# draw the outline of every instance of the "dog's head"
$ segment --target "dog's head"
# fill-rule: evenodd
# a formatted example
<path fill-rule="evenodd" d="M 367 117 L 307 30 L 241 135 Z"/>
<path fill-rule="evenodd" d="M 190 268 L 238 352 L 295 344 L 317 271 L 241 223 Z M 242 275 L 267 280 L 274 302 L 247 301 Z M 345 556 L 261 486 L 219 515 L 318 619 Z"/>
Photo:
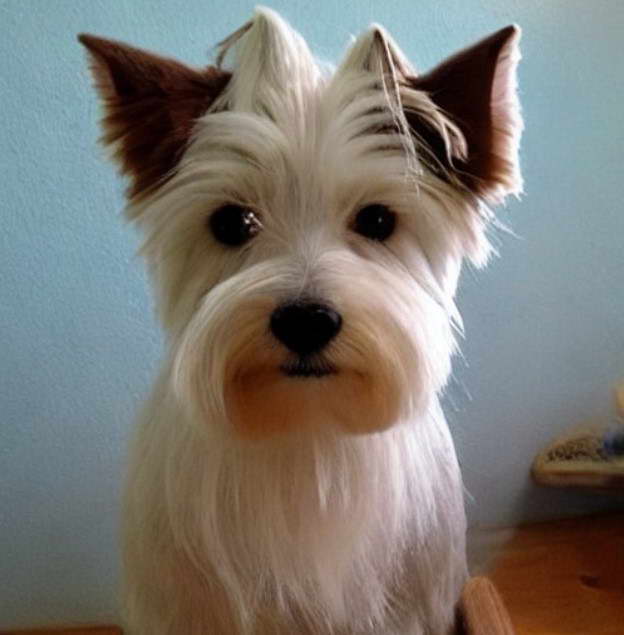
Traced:
<path fill-rule="evenodd" d="M 146 232 L 144 251 L 156 282 L 162 319 L 170 335 L 172 387 L 194 420 L 226 424 L 245 437 L 263 437 L 294 426 L 334 425 L 352 432 L 376 431 L 419 413 L 447 380 L 459 319 L 452 300 L 462 259 L 485 263 L 489 250 L 486 235 L 491 205 L 522 189 L 517 156 L 521 125 L 515 91 L 518 29 L 510 26 L 452 57 L 428 74 L 417 75 L 384 29 L 374 26 L 355 41 L 341 65 L 332 73 L 316 64 L 302 38 L 270 10 L 259 10 L 252 20 L 223 42 L 216 65 L 199 70 L 119 43 L 85 35 L 80 38 L 89 51 L 97 87 L 105 105 L 104 138 L 130 181 L 128 215 Z"/>

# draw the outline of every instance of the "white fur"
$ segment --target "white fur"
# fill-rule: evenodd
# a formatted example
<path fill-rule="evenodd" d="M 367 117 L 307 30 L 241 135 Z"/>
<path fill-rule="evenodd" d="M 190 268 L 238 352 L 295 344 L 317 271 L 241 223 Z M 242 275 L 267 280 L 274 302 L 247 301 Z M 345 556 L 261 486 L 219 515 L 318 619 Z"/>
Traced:
<path fill-rule="evenodd" d="M 430 118 L 449 139 L 462 136 L 424 94 L 408 91 L 391 78 L 408 64 L 394 44 L 375 27 L 358 41 L 332 79 L 320 72 L 302 39 L 276 15 L 265 9 L 226 43 L 226 59 L 234 54 L 234 78 L 224 95 L 202 119 L 174 177 L 154 194 L 127 211 L 146 232 L 144 252 L 153 274 L 163 321 L 169 332 L 167 361 L 140 423 L 127 490 L 125 547 L 127 620 L 130 635 L 283 634 L 450 634 L 455 604 L 466 575 L 462 486 L 454 449 L 436 397 L 448 378 L 459 318 L 452 302 L 462 257 L 483 260 L 488 249 L 483 230 L 488 216 L 481 203 L 430 174 L 420 162 L 418 146 L 401 122 L 400 101 Z M 340 309 L 345 326 L 327 354 L 340 373 L 310 381 L 283 377 L 277 369 L 287 355 L 268 332 L 269 313 L 281 300 L 304 295 L 322 298 Z M 232 201 L 254 208 L 262 220 L 263 231 L 243 249 L 228 249 L 217 244 L 205 228 L 210 211 Z M 398 229 L 386 244 L 373 243 L 350 231 L 353 216 L 362 205 L 382 202 L 398 213 Z M 373 133 L 395 124 L 401 133 Z"/>

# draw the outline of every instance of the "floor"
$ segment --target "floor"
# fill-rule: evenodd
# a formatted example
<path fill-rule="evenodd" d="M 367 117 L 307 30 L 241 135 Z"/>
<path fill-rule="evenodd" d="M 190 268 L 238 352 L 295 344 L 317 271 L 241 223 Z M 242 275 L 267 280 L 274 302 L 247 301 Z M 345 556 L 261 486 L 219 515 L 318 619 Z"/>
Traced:
<path fill-rule="evenodd" d="M 624 514 L 601 517 L 570 520 L 533 525 L 520 529 L 506 546 L 489 575 L 502 595 L 518 635 L 624 635 Z"/>
<path fill-rule="evenodd" d="M 489 574 L 503 597 L 518 635 L 624 635 L 624 514 L 569 520 L 534 525 L 519 529 L 503 550 Z M 114 627 L 100 627 L 92 629 L 44 631 L 13 631 L 0 633 L 0 635 L 121 635 L 121 631 Z"/>
<path fill-rule="evenodd" d="M 100 626 L 96 627 L 91 627 L 67 629 L 30 630 L 10 631 L 4 631 L 0 632 L 0 635 L 122 635 L 122 631 L 118 628 L 113 626 Z"/>

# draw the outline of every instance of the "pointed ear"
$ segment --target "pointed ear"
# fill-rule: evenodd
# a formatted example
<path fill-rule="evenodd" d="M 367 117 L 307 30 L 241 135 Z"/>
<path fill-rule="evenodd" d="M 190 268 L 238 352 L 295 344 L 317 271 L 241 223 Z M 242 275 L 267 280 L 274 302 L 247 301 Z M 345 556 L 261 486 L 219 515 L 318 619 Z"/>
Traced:
<path fill-rule="evenodd" d="M 407 113 L 410 123 L 429 146 L 440 163 L 474 193 L 494 203 L 500 202 L 507 194 L 520 194 L 522 187 L 518 153 L 522 124 L 516 90 L 516 69 L 520 56 L 518 44 L 521 30 L 516 26 L 509 26 L 451 57 L 425 75 L 406 78 L 411 88 L 426 92 L 435 104 L 461 131 L 466 141 L 449 149 L 435 131 Z"/>
<path fill-rule="evenodd" d="M 194 69 L 174 60 L 165 58 L 121 43 L 82 33 L 77 39 L 87 48 L 96 89 L 106 110 L 102 121 L 103 133 L 102 142 L 114 146 L 114 155 L 122 172 L 130 177 L 129 199 L 146 193 L 165 179 L 174 171 L 181 154 L 190 140 L 195 122 L 206 111 L 223 90 L 230 78 L 230 74 L 215 67 Z"/>

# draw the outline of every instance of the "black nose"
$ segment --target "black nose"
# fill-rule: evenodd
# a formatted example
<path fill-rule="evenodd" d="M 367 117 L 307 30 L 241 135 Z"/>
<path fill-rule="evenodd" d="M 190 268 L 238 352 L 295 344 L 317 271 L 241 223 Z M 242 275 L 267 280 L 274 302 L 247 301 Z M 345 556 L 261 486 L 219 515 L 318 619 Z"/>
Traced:
<path fill-rule="evenodd" d="M 325 305 L 302 300 L 284 304 L 276 308 L 271 315 L 270 324 L 271 331 L 289 350 L 302 356 L 318 352 L 324 348 L 339 332 L 342 324 L 342 319 L 339 313 Z"/>

